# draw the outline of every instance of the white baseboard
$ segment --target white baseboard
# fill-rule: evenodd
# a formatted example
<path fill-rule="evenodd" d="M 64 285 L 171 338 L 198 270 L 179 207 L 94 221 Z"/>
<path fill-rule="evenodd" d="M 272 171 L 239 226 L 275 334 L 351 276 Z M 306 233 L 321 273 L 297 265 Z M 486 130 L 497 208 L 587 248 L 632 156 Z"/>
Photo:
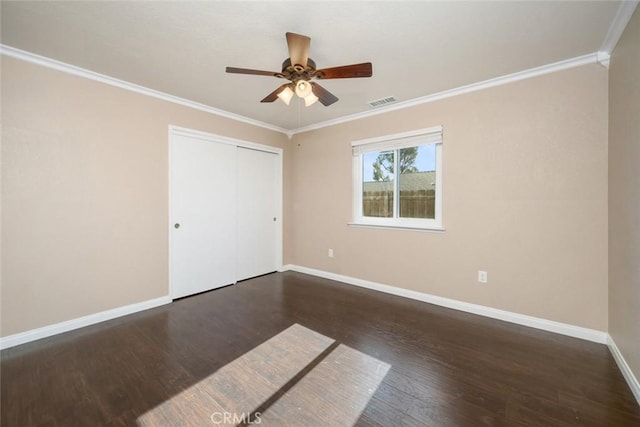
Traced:
<path fill-rule="evenodd" d="M 137 312 L 167 304 L 173 300 L 168 296 L 158 298 L 128 305 L 66 321 L 59 323 L 0 338 L 0 349 L 4 349 L 73 330 Z"/>
<path fill-rule="evenodd" d="M 624 377 L 637 401 L 640 405 L 640 383 L 633 373 L 613 339 L 609 334 L 607 337 L 607 345 Z"/>
<path fill-rule="evenodd" d="M 290 270 L 320 277 L 395 295 L 433 304 L 496 319 L 577 338 L 603 344 L 607 343 L 607 333 L 605 332 L 558 322 L 521 314 L 451 299 L 396 287 L 365 280 L 301 266 L 289 264 L 284 266 L 282 271 Z"/>

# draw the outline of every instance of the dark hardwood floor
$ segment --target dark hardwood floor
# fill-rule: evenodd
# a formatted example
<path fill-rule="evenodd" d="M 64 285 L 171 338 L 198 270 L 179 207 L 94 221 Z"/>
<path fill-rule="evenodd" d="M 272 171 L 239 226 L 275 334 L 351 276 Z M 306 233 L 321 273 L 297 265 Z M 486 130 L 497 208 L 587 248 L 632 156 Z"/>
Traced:
<path fill-rule="evenodd" d="M 220 371 L 230 376 L 248 372 L 244 367 L 231 372 L 234 361 L 242 360 L 245 366 L 257 366 L 264 357 L 275 371 L 282 362 L 296 375 L 259 407 L 264 412 L 263 425 L 328 425 L 339 424 L 341 408 L 314 408 L 323 397 L 344 396 L 342 373 L 366 380 L 372 378 L 358 363 L 390 367 L 378 375 L 383 379 L 375 389 L 370 387 L 363 411 L 347 423 L 365 426 L 467 426 L 490 425 L 527 426 L 640 426 L 640 408 L 605 346 L 292 272 L 263 276 L 140 313 L 1 351 L 1 426 L 46 426 L 157 425 L 165 418 L 167 425 L 214 425 L 214 419 L 199 419 L 185 406 L 200 399 L 196 391 L 216 383 L 204 381 Z M 317 348 L 313 354 L 301 335 L 281 335 L 293 325 L 303 326 L 294 331 L 312 334 Z M 270 410 L 288 414 L 285 422 L 267 422 Z M 331 421 L 302 416 L 313 409 L 316 415 L 333 411 Z M 338 347 L 357 351 L 328 363 Z M 346 360 L 355 363 L 353 372 L 336 371 Z M 296 363 L 281 350 L 307 354 Z M 297 402 L 293 411 L 282 407 L 286 399 Z M 178 402 L 174 420 L 168 402 Z M 315 391 L 317 397 L 300 396 Z M 169 408 L 161 412 L 152 412 L 159 407 Z M 299 349 L 281 349 L 291 344 Z"/>

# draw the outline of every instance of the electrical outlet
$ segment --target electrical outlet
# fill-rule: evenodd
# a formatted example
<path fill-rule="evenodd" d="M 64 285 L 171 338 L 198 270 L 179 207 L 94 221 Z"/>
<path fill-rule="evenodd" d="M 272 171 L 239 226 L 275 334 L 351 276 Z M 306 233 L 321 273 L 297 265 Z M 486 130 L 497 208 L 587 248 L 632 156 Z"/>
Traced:
<path fill-rule="evenodd" d="M 329 258 L 333 258 L 334 257 L 334 253 L 333 249 L 328 249 L 328 256 Z"/>
<path fill-rule="evenodd" d="M 478 271 L 478 282 L 483 283 L 487 283 L 488 281 L 488 273 L 485 271 Z"/>

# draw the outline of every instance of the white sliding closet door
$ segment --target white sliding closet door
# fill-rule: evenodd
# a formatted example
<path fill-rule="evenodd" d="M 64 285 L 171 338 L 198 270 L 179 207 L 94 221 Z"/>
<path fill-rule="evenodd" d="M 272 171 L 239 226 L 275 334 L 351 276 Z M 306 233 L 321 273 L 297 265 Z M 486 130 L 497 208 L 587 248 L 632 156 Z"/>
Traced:
<path fill-rule="evenodd" d="M 173 134 L 170 141 L 171 204 L 170 209 L 170 266 L 171 298 L 177 298 L 236 283 L 236 159 L 237 147 L 228 144 L 218 143 L 192 136 Z"/>
<path fill-rule="evenodd" d="M 277 228 L 280 221 L 278 205 L 279 201 L 278 155 L 268 152 L 238 147 L 237 154 L 237 281 L 276 271 L 277 245 Z"/>

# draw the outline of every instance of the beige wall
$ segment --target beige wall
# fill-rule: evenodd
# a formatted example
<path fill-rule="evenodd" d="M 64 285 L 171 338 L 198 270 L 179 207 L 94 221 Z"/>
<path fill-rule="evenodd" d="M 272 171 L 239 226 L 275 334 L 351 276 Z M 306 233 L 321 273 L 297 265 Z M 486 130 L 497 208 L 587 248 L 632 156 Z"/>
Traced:
<path fill-rule="evenodd" d="M 2 240 L 1 335 L 5 336 L 114 308 L 168 295 L 168 125 L 172 124 L 284 148 L 289 143 L 285 135 L 55 71 L 2 56 Z"/>
<path fill-rule="evenodd" d="M 285 263 L 297 264 L 469 302 L 601 330 L 607 330 L 607 71 L 598 65 L 590 65 L 295 136 L 290 142 L 280 134 L 19 61 L 2 57 L 2 337 L 167 294 L 167 125 L 172 124 L 285 148 Z M 351 141 L 441 124 L 445 127 L 444 168 L 444 233 L 433 233 L 347 227 L 351 217 Z M 476 273 L 480 268 L 489 271 L 489 284 L 477 285 Z M 327 248 L 335 249 L 335 259 L 327 259 Z"/>
<path fill-rule="evenodd" d="M 628 25 L 612 55 L 609 78 L 609 286 L 609 332 L 632 370 L 636 378 L 640 378 L 640 165 L 640 8 L 638 8 Z"/>
<path fill-rule="evenodd" d="M 290 249 L 287 262 L 436 295 L 599 330 L 607 331 L 607 69 L 593 64 L 390 113 L 296 135 L 292 143 L 292 173 L 290 201 Z M 444 233 L 349 227 L 351 216 L 351 141 L 433 126 L 444 125 Z M 477 270 L 488 270 L 489 284 L 481 285 L 477 283 Z M 327 248 L 334 248 L 335 258 L 327 258 Z"/>

